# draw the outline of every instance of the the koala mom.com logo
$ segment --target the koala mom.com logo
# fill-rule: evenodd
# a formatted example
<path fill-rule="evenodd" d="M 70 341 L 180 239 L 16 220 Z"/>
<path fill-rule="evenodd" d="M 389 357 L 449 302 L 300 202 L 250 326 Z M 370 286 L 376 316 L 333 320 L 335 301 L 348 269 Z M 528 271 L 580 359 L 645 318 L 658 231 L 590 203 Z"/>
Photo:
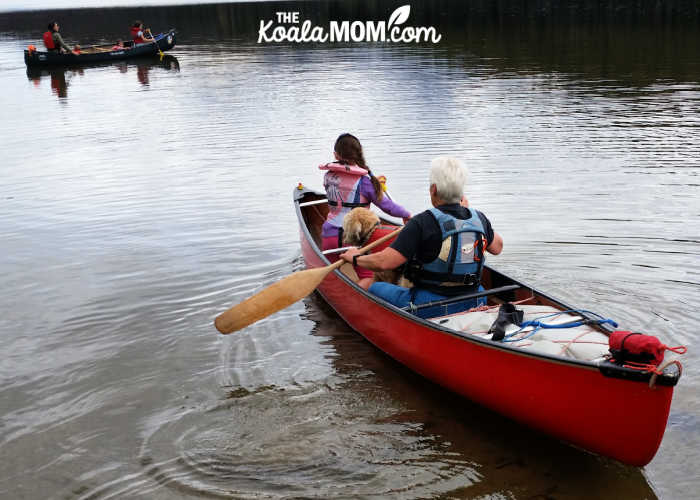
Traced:
<path fill-rule="evenodd" d="M 438 43 L 441 39 L 441 34 L 433 27 L 425 27 L 403 26 L 410 14 L 410 5 L 405 5 L 394 10 L 387 21 L 330 21 L 328 27 L 314 26 L 310 20 L 299 21 L 299 12 L 275 12 L 275 20 L 260 20 L 258 43 L 267 42 L 277 43 L 286 42 L 296 43 L 359 42 L 415 43 L 424 42 Z"/>

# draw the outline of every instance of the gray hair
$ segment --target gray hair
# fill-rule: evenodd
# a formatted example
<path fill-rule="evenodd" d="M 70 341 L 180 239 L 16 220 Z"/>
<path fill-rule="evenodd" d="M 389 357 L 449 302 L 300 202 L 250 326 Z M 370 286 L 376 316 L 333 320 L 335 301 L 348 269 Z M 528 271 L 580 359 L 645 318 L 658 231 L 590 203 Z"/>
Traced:
<path fill-rule="evenodd" d="M 437 196 L 447 203 L 459 203 L 463 196 L 463 192 L 467 177 L 467 172 L 465 167 L 462 162 L 453 157 L 445 156 L 440 156 L 435 158 L 431 161 L 430 180 L 430 185 L 436 185 Z"/>

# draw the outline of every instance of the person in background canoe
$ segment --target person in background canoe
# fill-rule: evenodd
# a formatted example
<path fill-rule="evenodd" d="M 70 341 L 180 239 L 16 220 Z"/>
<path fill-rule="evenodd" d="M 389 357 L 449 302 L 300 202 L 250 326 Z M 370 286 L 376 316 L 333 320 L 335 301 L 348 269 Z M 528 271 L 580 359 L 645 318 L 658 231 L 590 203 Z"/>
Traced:
<path fill-rule="evenodd" d="M 346 214 L 356 207 L 368 207 L 372 202 L 386 213 L 392 216 L 402 218 L 406 223 L 412 215 L 408 211 L 385 195 L 381 184 L 366 164 L 361 144 L 356 137 L 348 133 L 343 133 L 337 139 L 334 146 L 335 162 L 319 166 L 319 169 L 327 171 L 324 176 L 324 186 L 326 191 L 329 207 L 329 212 L 322 228 L 322 244 L 323 250 L 338 248 L 342 246 L 342 230 L 343 220 Z M 371 270 L 355 267 L 356 273 L 361 280 L 365 278 L 372 278 L 373 274 Z M 327 255 L 329 261 L 334 262 L 339 258 L 337 253 L 331 253 Z"/>
<path fill-rule="evenodd" d="M 146 38 L 146 32 L 148 31 L 143 28 L 143 23 L 137 19 L 132 25 L 131 30 L 131 35 L 135 45 L 146 43 L 153 43 L 155 39 L 151 38 Z"/>
<path fill-rule="evenodd" d="M 48 30 L 43 35 L 43 42 L 48 51 L 64 53 L 73 53 L 71 48 L 64 42 L 59 32 L 59 26 L 57 22 L 53 21 L 48 24 Z"/>
<path fill-rule="evenodd" d="M 112 46 L 111 50 L 114 51 L 124 50 L 125 48 L 122 40 L 117 40 L 117 41 L 113 47 Z"/>
<path fill-rule="evenodd" d="M 372 283 L 368 291 L 398 307 L 416 305 L 483 290 L 480 280 L 486 252 L 496 255 L 501 253 L 503 246 L 503 238 L 493 230 L 490 222 L 483 213 L 469 207 L 463 191 L 466 180 L 466 170 L 458 159 L 442 156 L 431 161 L 429 193 L 433 207 L 413 217 L 390 246 L 380 252 L 361 256 L 358 248 L 352 248 L 339 256 L 346 261 L 373 271 L 391 270 L 405 264 L 404 275 L 415 285 L 412 289 L 383 282 Z M 444 306 L 432 307 L 416 311 L 417 315 L 424 318 L 459 312 L 486 303 L 484 298 L 471 300 L 449 305 L 446 311 Z"/>

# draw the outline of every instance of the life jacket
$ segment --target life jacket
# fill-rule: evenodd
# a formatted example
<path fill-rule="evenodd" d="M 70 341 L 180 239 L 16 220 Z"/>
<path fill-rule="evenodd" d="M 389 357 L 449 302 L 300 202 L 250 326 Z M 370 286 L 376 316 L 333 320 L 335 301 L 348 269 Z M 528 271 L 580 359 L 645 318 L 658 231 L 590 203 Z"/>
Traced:
<path fill-rule="evenodd" d="M 430 263 L 421 263 L 414 257 L 409 261 L 406 271 L 406 277 L 418 287 L 443 295 L 456 295 L 472 292 L 479 286 L 483 267 L 485 260 L 486 236 L 485 229 L 476 210 L 467 208 L 472 216 L 466 220 L 459 219 L 443 212 L 436 208 L 430 208 L 430 212 L 435 218 L 442 232 L 442 246 L 439 256 Z"/>
<path fill-rule="evenodd" d="M 320 165 L 319 169 L 324 170 L 328 170 L 324 177 L 324 185 L 328 199 L 329 211 L 326 221 L 336 227 L 342 227 L 343 218 L 352 208 L 359 207 L 368 207 L 370 203 L 369 199 L 362 195 L 360 187 L 362 177 L 367 175 L 368 171 L 356 165 L 345 165 L 338 163 L 331 163 L 324 165 Z"/>
<path fill-rule="evenodd" d="M 398 226 L 378 224 L 378 223 L 368 238 L 364 240 L 357 246 L 362 247 L 366 246 L 375 241 L 397 230 Z M 390 244 L 397 238 L 394 237 L 378 245 L 378 246 L 371 250 L 371 253 L 377 253 L 390 246 Z M 342 240 L 343 234 L 342 228 L 340 228 L 338 246 L 339 248 L 348 244 Z"/>
<path fill-rule="evenodd" d="M 53 38 L 53 32 L 51 31 L 46 31 L 43 35 L 43 40 L 45 47 L 49 50 L 53 50 L 56 48 L 55 45 Z"/>
<path fill-rule="evenodd" d="M 139 27 L 131 27 L 130 31 L 131 33 L 132 38 L 135 44 L 139 43 L 143 43 L 147 41 L 142 36 L 143 29 Z"/>
<path fill-rule="evenodd" d="M 363 245 L 363 247 L 399 229 L 399 227 L 390 225 L 383 225 L 381 224 L 375 228 L 370 237 Z M 396 236 L 384 242 L 379 245 L 370 251 L 373 253 L 377 253 L 389 247 L 393 242 L 396 238 Z"/>

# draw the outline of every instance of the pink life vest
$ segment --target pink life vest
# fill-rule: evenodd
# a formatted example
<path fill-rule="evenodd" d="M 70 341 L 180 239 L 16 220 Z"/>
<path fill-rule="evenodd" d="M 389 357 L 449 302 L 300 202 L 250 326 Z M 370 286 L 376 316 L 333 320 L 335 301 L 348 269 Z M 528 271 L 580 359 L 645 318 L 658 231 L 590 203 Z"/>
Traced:
<path fill-rule="evenodd" d="M 329 211 L 326 221 L 332 225 L 338 227 L 342 227 L 343 218 L 352 208 L 369 206 L 370 202 L 361 192 L 360 186 L 362 177 L 367 175 L 368 171 L 356 165 L 346 165 L 338 163 L 328 163 L 330 164 L 320 165 L 319 169 L 324 170 L 328 170 L 324 177 L 324 186 L 326 191 L 329 207 Z"/>

